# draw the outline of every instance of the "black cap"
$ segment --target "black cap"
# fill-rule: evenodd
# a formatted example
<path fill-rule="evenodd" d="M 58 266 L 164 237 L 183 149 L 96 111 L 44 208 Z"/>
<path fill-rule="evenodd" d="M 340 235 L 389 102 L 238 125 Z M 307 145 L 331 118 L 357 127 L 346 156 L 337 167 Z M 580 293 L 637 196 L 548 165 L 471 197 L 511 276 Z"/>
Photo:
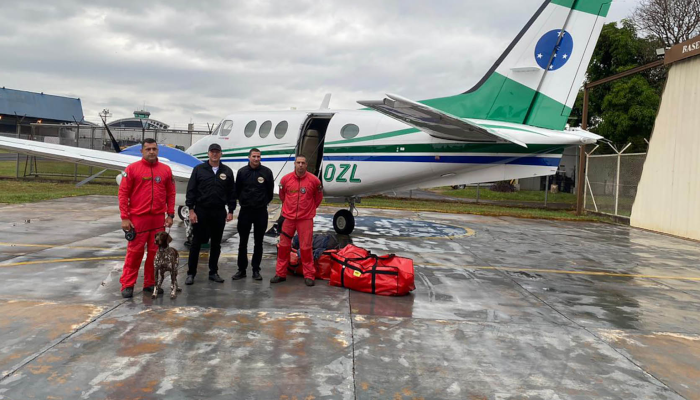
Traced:
<path fill-rule="evenodd" d="M 209 145 L 208 151 L 222 151 L 222 149 L 220 145 L 216 143 L 213 143 Z"/>

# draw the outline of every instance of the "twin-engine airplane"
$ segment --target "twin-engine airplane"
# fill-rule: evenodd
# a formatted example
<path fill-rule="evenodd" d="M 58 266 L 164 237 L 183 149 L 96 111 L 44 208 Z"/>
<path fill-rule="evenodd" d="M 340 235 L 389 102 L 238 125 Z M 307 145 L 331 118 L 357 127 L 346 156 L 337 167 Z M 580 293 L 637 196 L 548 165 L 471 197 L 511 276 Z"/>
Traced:
<path fill-rule="evenodd" d="M 212 134 L 198 141 L 184 153 L 161 145 L 161 160 L 171 166 L 181 194 L 195 164 L 207 159 L 207 149 L 210 143 L 219 143 L 223 149 L 222 161 L 235 170 L 247 164 L 248 150 L 254 147 L 261 149 L 264 164 L 271 168 L 277 179 L 292 171 L 294 155 L 302 154 L 307 157 L 309 172 L 316 174 L 324 182 L 324 197 L 348 203 L 350 208 L 338 211 L 334 217 L 334 229 L 340 233 L 350 233 L 354 227 L 354 205 L 362 196 L 387 191 L 495 181 L 550 175 L 556 172 L 564 149 L 568 146 L 593 143 L 601 137 L 582 130 L 564 131 L 612 0 L 546 0 L 489 71 L 471 90 L 454 96 L 415 101 L 391 93 L 381 100 L 359 101 L 366 109 L 338 110 L 328 108 L 329 96 L 325 98 L 320 110 L 311 111 L 241 112 L 227 115 Z M 16 152 L 111 169 L 122 170 L 141 156 L 137 151 L 114 153 L 11 138 L 0 137 L 0 148 Z M 186 219 L 186 209 L 180 206 L 180 218 Z M 178 204 L 184 204 L 182 196 L 178 196 Z"/>

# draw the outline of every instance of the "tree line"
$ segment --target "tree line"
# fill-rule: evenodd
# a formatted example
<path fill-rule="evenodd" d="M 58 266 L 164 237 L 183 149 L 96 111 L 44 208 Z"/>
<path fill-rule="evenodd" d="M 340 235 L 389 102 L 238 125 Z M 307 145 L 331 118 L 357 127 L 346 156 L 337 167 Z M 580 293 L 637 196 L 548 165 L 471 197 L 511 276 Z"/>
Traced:
<path fill-rule="evenodd" d="M 587 71 L 586 82 L 593 82 L 657 60 L 657 49 L 670 47 L 694 37 L 700 33 L 700 0 L 643 0 L 630 17 L 618 23 L 614 22 L 604 26 Z M 668 73 L 665 67 L 660 67 L 592 88 L 589 94 L 588 129 L 610 140 L 619 149 L 632 142 L 627 152 L 646 152 L 648 146 L 645 140 L 650 138 Z M 570 126 L 580 126 L 582 121 L 583 99 L 582 89 L 572 110 Z M 613 151 L 607 146 L 602 146 L 600 152 Z"/>

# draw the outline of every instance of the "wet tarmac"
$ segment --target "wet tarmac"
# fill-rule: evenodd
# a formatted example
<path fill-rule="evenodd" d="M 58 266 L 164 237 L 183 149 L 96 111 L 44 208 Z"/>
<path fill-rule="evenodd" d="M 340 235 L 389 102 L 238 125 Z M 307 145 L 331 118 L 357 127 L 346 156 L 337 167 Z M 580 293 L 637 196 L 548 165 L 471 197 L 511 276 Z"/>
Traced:
<path fill-rule="evenodd" d="M 310 289 L 296 276 L 271 287 L 275 253 L 273 242 L 266 242 L 262 270 L 264 281 L 232 281 L 238 242 L 233 224 L 227 226 L 220 272 L 227 281 L 221 285 L 207 280 L 206 254 L 202 257 L 195 285 L 185 287 L 182 268 L 179 278 L 183 289 L 176 299 L 160 296 L 154 300 L 137 290 L 134 299 L 121 299 L 118 282 L 126 246 L 120 230 L 115 197 L 93 196 L 0 207 L 0 399 L 585 399 L 700 399 L 700 244 L 622 226 L 430 213 L 362 209 L 352 241 L 378 254 L 395 253 L 416 260 L 416 290 L 406 297 L 380 297 L 329 286 L 320 282 Z M 316 221 L 317 231 L 330 230 L 333 208 L 324 209 Z M 176 247 L 184 254 L 183 229 L 172 229 Z"/>
<path fill-rule="evenodd" d="M 575 209 L 575 204 L 568 203 L 564 203 L 536 201 L 500 200 L 490 200 L 486 199 L 466 198 L 450 196 L 429 190 L 407 190 L 405 191 L 390 191 L 382 193 L 382 196 L 402 199 L 421 200 L 427 200 L 458 203 L 476 204 L 489 205 L 498 205 L 512 207 L 537 208 L 545 208 L 561 210 L 571 210 Z"/>

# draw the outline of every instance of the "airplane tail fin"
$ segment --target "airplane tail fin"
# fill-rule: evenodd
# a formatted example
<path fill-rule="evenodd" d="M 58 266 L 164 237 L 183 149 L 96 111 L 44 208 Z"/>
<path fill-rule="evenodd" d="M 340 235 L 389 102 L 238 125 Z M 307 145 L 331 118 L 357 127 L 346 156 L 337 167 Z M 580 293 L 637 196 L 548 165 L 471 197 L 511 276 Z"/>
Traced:
<path fill-rule="evenodd" d="M 489 71 L 475 87 L 459 95 L 422 101 L 422 103 L 462 118 L 486 119 L 523 124 L 558 130 L 563 129 L 571 112 L 611 4 L 613 0 L 546 0 Z"/>

